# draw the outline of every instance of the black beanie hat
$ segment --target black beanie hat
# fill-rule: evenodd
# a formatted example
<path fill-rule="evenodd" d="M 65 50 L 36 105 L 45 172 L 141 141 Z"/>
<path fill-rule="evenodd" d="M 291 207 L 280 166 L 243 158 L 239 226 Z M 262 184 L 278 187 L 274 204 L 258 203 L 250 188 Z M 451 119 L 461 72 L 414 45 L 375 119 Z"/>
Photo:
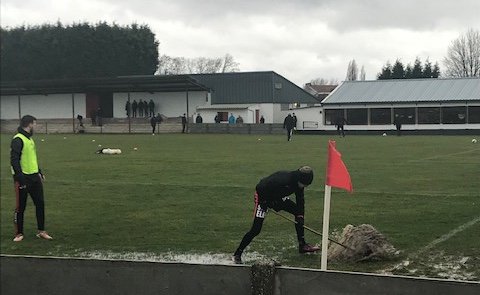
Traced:
<path fill-rule="evenodd" d="M 312 183 L 313 179 L 313 170 L 311 167 L 307 166 L 302 166 L 304 167 L 300 167 L 297 171 L 299 172 L 299 182 L 305 185 L 309 185 Z"/>

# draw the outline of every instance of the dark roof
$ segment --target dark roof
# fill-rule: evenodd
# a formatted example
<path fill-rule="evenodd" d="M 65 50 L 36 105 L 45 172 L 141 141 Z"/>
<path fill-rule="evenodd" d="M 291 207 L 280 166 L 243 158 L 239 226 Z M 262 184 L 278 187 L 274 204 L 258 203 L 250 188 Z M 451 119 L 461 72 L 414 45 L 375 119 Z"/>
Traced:
<path fill-rule="evenodd" d="M 441 79 L 431 78 L 429 79 L 406 79 L 384 80 L 362 81 L 346 81 L 333 91 L 322 103 L 327 105 L 330 104 L 356 104 L 379 103 L 404 103 L 433 102 L 480 101 L 480 78 L 457 78 Z"/>
<path fill-rule="evenodd" d="M 107 78 L 71 79 L 1 82 L 0 89 L 1 95 L 17 95 L 40 94 L 99 92 L 167 92 L 196 91 L 207 91 L 211 93 L 212 104 L 238 104 L 261 103 L 317 103 L 321 101 L 317 98 L 282 76 L 272 71 L 264 72 L 246 72 L 207 74 L 126 76 Z"/>
<path fill-rule="evenodd" d="M 90 92 L 169 92 L 192 91 L 210 91 L 209 88 L 199 83 L 188 75 L 160 76 L 149 75 L 147 76 L 124 76 L 109 78 L 70 79 L 41 80 L 27 81 L 0 82 L 0 91 L 2 95 L 16 95 L 39 94 L 69 93 Z"/>
<path fill-rule="evenodd" d="M 193 74 L 189 76 L 212 89 L 211 95 L 212 99 L 212 104 L 238 104 L 261 103 L 316 103 L 321 102 L 312 95 L 292 82 L 280 75 L 272 71 L 264 71 L 260 72 L 241 72 L 227 73 L 205 74 Z"/>

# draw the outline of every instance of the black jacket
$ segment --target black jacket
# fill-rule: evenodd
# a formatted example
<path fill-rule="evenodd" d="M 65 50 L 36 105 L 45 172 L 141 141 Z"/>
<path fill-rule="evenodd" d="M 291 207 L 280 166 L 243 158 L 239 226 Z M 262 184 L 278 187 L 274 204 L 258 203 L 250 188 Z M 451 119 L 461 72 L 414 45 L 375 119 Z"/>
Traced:
<path fill-rule="evenodd" d="M 294 128 L 295 126 L 294 118 L 290 115 L 289 115 L 285 118 L 283 128 L 289 129 L 289 130 Z"/>
<path fill-rule="evenodd" d="M 298 184 L 300 177 L 300 171 L 278 171 L 267 177 L 260 180 L 256 187 L 256 190 L 258 194 L 260 204 L 264 204 L 275 209 L 275 203 L 279 202 L 284 198 L 292 194 L 295 194 L 297 207 L 300 215 L 304 215 L 304 188 L 299 188 Z"/>
<path fill-rule="evenodd" d="M 26 178 L 32 181 L 38 181 L 39 177 L 38 173 L 28 175 L 24 175 L 22 171 L 20 162 L 22 154 L 23 142 L 19 137 L 12 139 L 11 144 L 10 162 L 12 167 L 14 171 L 14 180 L 19 182 L 20 186 L 26 185 Z M 28 133 L 24 129 L 19 127 L 17 132 L 22 134 L 28 138 L 31 138 L 32 134 Z M 41 173 L 40 171 L 39 169 L 39 173 Z"/>

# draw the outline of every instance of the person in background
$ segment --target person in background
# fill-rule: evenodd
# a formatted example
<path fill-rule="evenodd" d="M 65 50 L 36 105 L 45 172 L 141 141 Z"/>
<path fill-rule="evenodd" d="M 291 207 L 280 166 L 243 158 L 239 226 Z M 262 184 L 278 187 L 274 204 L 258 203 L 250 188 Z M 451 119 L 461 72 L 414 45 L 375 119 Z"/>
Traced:
<path fill-rule="evenodd" d="M 13 138 L 11 142 L 10 162 L 15 188 L 16 205 L 14 218 L 15 232 L 14 242 L 21 242 L 24 238 L 24 214 L 26 207 L 29 194 L 32 199 L 36 208 L 37 227 L 38 231 L 36 237 L 47 240 L 52 240 L 52 238 L 45 230 L 45 216 L 43 182 L 45 178 L 38 166 L 36 148 L 34 141 L 32 137 L 36 123 L 36 118 L 29 115 L 22 117 L 18 132 Z"/>
<path fill-rule="evenodd" d="M 229 118 L 228 119 L 228 123 L 231 124 L 235 124 L 235 118 L 233 114 L 234 113 L 231 113 Z"/>
<path fill-rule="evenodd" d="M 98 126 L 103 126 L 103 113 L 101 108 L 99 107 L 96 112 L 96 121 Z"/>
<path fill-rule="evenodd" d="M 291 114 L 288 114 L 286 118 L 284 120 L 283 128 L 287 130 L 287 141 L 291 141 L 292 132 L 294 127 L 294 120 Z"/>
<path fill-rule="evenodd" d="M 338 135 L 342 135 L 340 136 L 345 137 L 344 125 L 348 123 L 347 122 L 345 118 L 341 115 L 339 115 L 336 119 L 336 123 Z"/>
<path fill-rule="evenodd" d="M 217 114 L 214 119 L 214 122 L 218 124 L 218 123 L 222 122 L 220 120 L 220 116 Z"/>
<path fill-rule="evenodd" d="M 139 117 L 143 117 L 144 115 L 144 104 L 142 100 L 140 99 L 138 103 L 138 107 Z"/>
<path fill-rule="evenodd" d="M 236 120 L 236 124 L 243 124 L 244 123 L 243 118 L 239 115 L 237 119 Z"/>
<path fill-rule="evenodd" d="M 149 103 L 145 100 L 143 104 L 144 104 L 144 117 L 149 117 Z"/>
<path fill-rule="evenodd" d="M 138 104 L 136 100 L 134 100 L 131 106 L 132 108 L 132 114 L 135 119 L 137 116 L 137 112 Z"/>
<path fill-rule="evenodd" d="M 394 126 L 395 124 L 397 136 L 401 136 L 401 131 L 402 123 L 401 116 L 397 114 L 395 116 L 394 122 Z"/>
<path fill-rule="evenodd" d="M 295 131 L 297 128 L 297 118 L 294 112 L 293 115 L 292 113 L 294 127 L 293 128 Z"/>
<path fill-rule="evenodd" d="M 182 133 L 185 133 L 186 129 L 187 121 L 187 119 L 185 112 L 181 118 L 182 124 Z"/>
<path fill-rule="evenodd" d="M 260 124 L 264 124 L 265 123 L 265 119 L 263 115 L 262 115 L 260 119 Z"/>
<path fill-rule="evenodd" d="M 96 112 L 95 110 L 91 110 L 90 114 L 91 122 L 92 126 L 96 126 Z"/>
<path fill-rule="evenodd" d="M 151 117 L 150 121 L 152 129 L 152 135 L 155 135 L 156 128 L 157 124 L 160 124 L 162 120 L 162 119 L 159 113 L 158 114 L 156 117 L 154 116 Z"/>
<path fill-rule="evenodd" d="M 199 124 L 203 123 L 203 119 L 200 114 L 197 114 L 197 116 L 195 121 L 198 125 Z"/>
<path fill-rule="evenodd" d="M 127 100 L 125 107 L 125 109 L 127 117 L 130 117 L 131 105 L 130 101 Z"/>
<path fill-rule="evenodd" d="M 151 99 L 148 104 L 149 112 L 149 116 L 151 117 L 155 117 L 154 110 L 155 112 L 155 104 L 153 100 Z"/>

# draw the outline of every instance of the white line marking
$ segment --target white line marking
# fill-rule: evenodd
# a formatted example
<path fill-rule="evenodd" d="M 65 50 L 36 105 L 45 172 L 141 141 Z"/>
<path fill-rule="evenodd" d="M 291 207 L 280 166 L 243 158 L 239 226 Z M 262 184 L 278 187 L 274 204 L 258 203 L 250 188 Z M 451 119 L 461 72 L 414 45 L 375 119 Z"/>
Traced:
<path fill-rule="evenodd" d="M 480 150 L 480 149 L 476 148 L 478 149 L 473 149 L 471 150 L 454 153 L 439 155 L 434 156 L 420 159 L 415 159 L 407 161 L 409 162 L 418 162 L 431 160 L 436 159 L 446 158 L 447 157 L 456 155 L 465 154 Z"/>
<path fill-rule="evenodd" d="M 446 234 L 434 240 L 427 245 L 416 252 L 415 256 L 417 256 L 431 249 L 437 245 L 438 244 L 448 240 L 449 239 L 459 233 L 474 225 L 475 224 L 480 221 L 480 216 L 478 216 L 478 217 L 464 224 L 463 224 L 452 230 Z"/>

